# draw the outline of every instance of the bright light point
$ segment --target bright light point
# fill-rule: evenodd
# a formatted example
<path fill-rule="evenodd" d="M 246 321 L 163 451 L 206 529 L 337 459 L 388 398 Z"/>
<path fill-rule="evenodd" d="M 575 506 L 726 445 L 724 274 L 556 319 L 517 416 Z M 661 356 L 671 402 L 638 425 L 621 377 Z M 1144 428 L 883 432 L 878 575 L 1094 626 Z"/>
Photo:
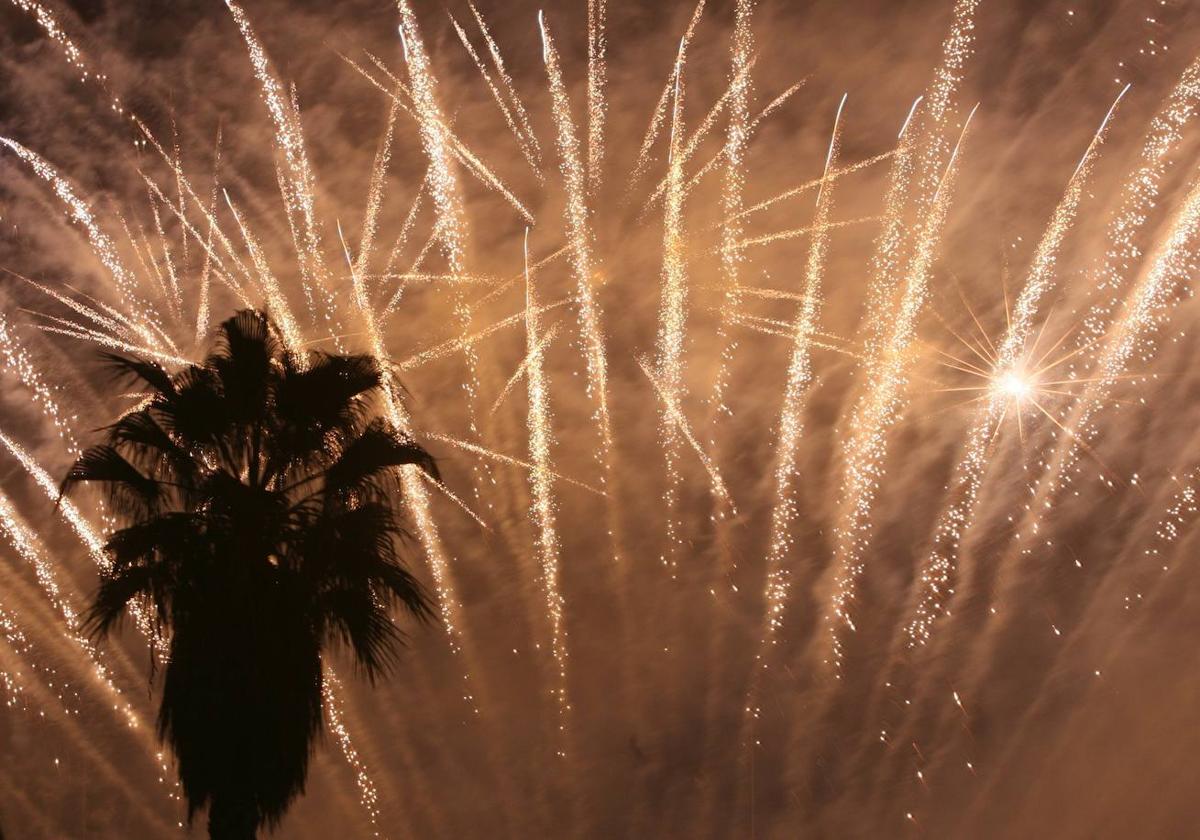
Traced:
<path fill-rule="evenodd" d="M 996 382 L 996 388 L 1003 394 L 1015 400 L 1025 400 L 1033 393 L 1033 386 L 1029 379 L 1014 371 L 1010 371 L 1001 375 Z"/>

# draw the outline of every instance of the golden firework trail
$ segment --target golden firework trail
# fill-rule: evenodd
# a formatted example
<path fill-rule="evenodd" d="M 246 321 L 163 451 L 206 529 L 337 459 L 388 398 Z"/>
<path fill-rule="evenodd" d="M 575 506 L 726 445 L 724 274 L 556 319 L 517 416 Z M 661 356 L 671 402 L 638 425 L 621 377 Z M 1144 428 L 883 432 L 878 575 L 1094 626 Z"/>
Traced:
<path fill-rule="evenodd" d="M 1200 59 L 1188 66 L 1152 120 L 1142 146 L 1138 167 L 1125 180 L 1118 209 L 1108 224 L 1106 238 L 1108 246 L 1096 275 L 1097 297 L 1082 319 L 1075 349 L 1064 354 L 1067 379 L 1079 380 L 1074 359 L 1098 345 L 1102 348 L 1091 363 L 1085 392 L 1077 398 L 1069 417 L 1058 418 L 1042 410 L 1042 417 L 1060 432 L 1054 452 L 1042 459 L 1042 471 L 1021 510 L 1021 519 L 1013 534 L 1013 543 L 997 566 L 1006 571 L 1015 555 L 1026 558 L 1034 549 L 1029 545 L 1041 532 L 1043 518 L 1054 510 L 1054 501 L 1077 472 L 1081 450 L 1086 451 L 1091 422 L 1145 334 L 1164 314 L 1164 289 L 1177 280 L 1181 264 L 1186 264 L 1189 231 L 1196 211 L 1194 189 L 1176 217 L 1167 240 L 1154 255 L 1136 289 L 1125 298 L 1123 319 L 1112 323 L 1111 314 L 1122 301 L 1117 289 L 1125 282 L 1127 267 L 1136 263 L 1142 254 L 1138 238 L 1159 198 L 1162 183 L 1183 138 L 1183 128 L 1193 118 L 1200 103 Z M 965 689 L 973 695 L 979 688 L 978 681 Z"/>
<path fill-rule="evenodd" d="M 425 481 L 432 483 L 483 527 L 488 527 L 460 498 L 417 466 L 407 465 L 400 468 L 401 487 L 410 512 L 417 526 L 435 582 L 440 616 L 452 651 L 464 658 L 466 667 L 462 677 L 462 697 L 475 715 L 480 715 L 480 707 L 472 676 L 476 669 L 474 650 L 469 648 L 463 627 L 462 608 L 450 570 L 450 561 L 433 518 Z M 365 327 L 372 354 L 382 373 L 385 411 L 391 424 L 403 434 L 412 435 L 411 419 L 400 398 L 400 387 L 394 376 L 382 334 L 364 281 L 359 277 L 339 223 L 337 229 L 353 287 L 355 303 Z M 330 718 L 346 760 L 355 771 L 361 802 L 373 826 L 378 826 L 377 790 L 358 757 L 345 725 Z M 332 706 L 338 697 L 326 682 L 327 705 Z M 508 790 L 507 781 L 502 779 L 500 788 Z M 328 675 L 336 681 L 331 670 Z"/>
<path fill-rule="evenodd" d="M 687 269 L 683 225 L 683 149 L 682 132 L 684 51 L 686 44 L 681 41 L 673 76 L 675 81 L 669 143 L 667 193 L 664 211 L 662 284 L 657 344 L 656 379 L 662 394 L 663 409 L 659 425 L 667 472 L 665 533 L 666 552 L 659 560 L 673 568 L 683 540 L 677 510 L 682 479 L 678 462 L 681 424 L 676 419 L 684 392 L 684 358 L 686 333 Z"/>
<path fill-rule="evenodd" d="M 1081 452 L 1095 433 L 1094 417 L 1105 404 L 1107 394 L 1124 375 L 1134 356 L 1148 362 L 1156 350 L 1154 337 L 1181 301 L 1179 291 L 1190 283 L 1195 270 L 1195 248 L 1200 239 L 1200 182 L 1193 185 L 1173 219 L 1166 239 L 1158 248 L 1125 299 L 1116 320 L 1106 331 L 1090 377 L 1083 393 L 1075 402 L 1068 419 L 1059 420 L 1043 410 L 1042 414 L 1063 432 L 1041 478 L 1029 507 L 1030 513 L 1022 530 L 1027 539 L 1037 535 L 1040 517 L 1053 508 L 1053 500 L 1073 479 Z M 1033 549 L 1027 548 L 1021 554 L 1030 554 Z"/>
<path fill-rule="evenodd" d="M 501 405 L 514 389 L 519 382 L 526 376 L 532 357 L 527 353 L 512 375 L 507 381 L 495 400 L 489 413 L 494 414 L 498 411 Z M 559 321 L 541 334 L 538 341 L 538 351 L 544 357 L 546 350 L 561 331 L 563 322 Z"/>
<path fill-rule="evenodd" d="M 845 166 L 826 174 L 821 178 L 811 180 L 737 212 L 728 219 L 732 221 L 744 218 L 752 214 L 769 208 L 781 202 L 822 187 L 847 175 L 858 172 L 890 159 L 896 153 L 892 152 L 885 152 L 856 163 Z"/>
<path fill-rule="evenodd" d="M 498 176 L 469 148 L 457 137 L 448 125 L 443 124 L 442 128 L 451 147 L 452 156 L 479 181 L 502 196 L 522 217 L 528 223 L 533 224 L 533 217 L 529 211 Z M 345 56 L 341 56 L 345 62 L 381 92 L 390 98 L 420 124 L 422 119 L 420 110 L 412 91 L 388 69 L 384 63 L 372 54 L 366 53 L 374 65 L 389 78 L 392 88 L 383 84 L 356 62 Z"/>
<path fill-rule="evenodd" d="M 452 649 L 456 653 L 462 652 L 465 643 L 461 615 L 461 607 L 450 571 L 450 563 L 432 515 L 427 489 L 420 479 L 420 468 L 414 465 L 406 465 L 400 468 L 401 485 L 407 506 L 415 522 L 435 581 L 440 615 Z M 364 285 L 359 279 L 339 224 L 338 231 L 347 265 L 350 270 L 356 304 L 368 338 L 371 353 L 381 371 L 385 412 L 391 425 L 403 434 L 411 435 L 412 421 L 399 396 L 400 388 L 394 377 L 382 335 L 380 331 Z M 473 693 L 464 685 L 464 698 L 478 714 Z M 470 680 L 469 670 L 463 677 L 465 682 Z"/>
<path fill-rule="evenodd" d="M 1150 256 L 1135 283 L 1121 303 L 1117 318 L 1104 332 L 1082 394 L 1058 417 L 1042 408 L 1041 415 L 1055 430 L 1053 451 L 1042 459 L 1043 471 L 1032 488 L 1008 551 L 996 561 L 998 571 L 992 603 L 1000 602 L 1011 594 L 1020 582 L 1019 568 L 1028 564 L 1035 552 L 1049 550 L 1053 542 L 1042 535 L 1043 520 L 1054 512 L 1057 500 L 1078 474 L 1081 452 L 1089 450 L 1088 441 L 1096 432 L 1094 420 L 1110 392 L 1136 354 L 1146 361 L 1155 353 L 1154 334 L 1179 303 L 1178 290 L 1188 284 L 1195 269 L 1195 248 L 1200 239 L 1200 184 L 1194 184 L 1170 223 L 1166 237 Z M 977 650 L 979 664 L 959 688 L 966 697 L 978 696 L 985 688 L 1000 635 L 996 626 L 1018 620 L 1016 615 L 998 614 L 991 608 Z M 1112 224 L 1119 235 L 1110 240 L 1121 244 L 1134 232 L 1118 225 L 1131 206 L 1148 199 L 1142 189 L 1156 192 L 1157 186 L 1142 184 L 1134 186 Z M 1178 136 L 1158 118 L 1152 123 L 1151 136 Z M 1154 142 L 1146 143 L 1147 159 L 1160 155 L 1163 166 L 1167 151 Z M 1095 309 L 1111 306 L 1106 300 L 1095 303 Z M 1135 226 L 1143 221 L 1136 214 L 1130 219 Z M 1052 624 L 1055 635 L 1061 637 L 1061 630 Z M 1171 111 L 1172 95 L 1165 110 Z"/>
<path fill-rule="evenodd" d="M 436 216 L 435 229 L 450 273 L 461 274 L 466 271 L 465 252 L 468 233 L 462 194 L 453 160 L 451 135 L 438 104 L 436 80 L 411 8 L 406 0 L 398 0 L 401 19 L 399 31 L 409 75 L 409 88 L 425 152 L 429 160 L 429 190 Z M 467 376 L 462 386 L 467 402 L 469 428 L 473 437 L 479 434 L 477 422 L 479 388 L 478 359 L 472 342 L 464 345 Z M 464 290 L 455 289 L 454 310 L 464 333 L 470 328 L 472 314 Z M 475 497 L 479 501 L 481 488 L 490 478 L 477 462 L 472 465 Z M 460 148 L 474 162 L 474 157 L 460 144 Z"/>
<path fill-rule="evenodd" d="M 597 191 L 601 182 L 604 153 L 604 130 L 607 105 L 605 95 L 607 80 L 606 52 L 607 48 L 606 20 L 607 14 L 607 0 L 587 0 L 587 103 L 588 123 L 587 168 L 589 191 L 593 194 Z"/>
<path fill-rule="evenodd" d="M 910 255 L 904 266 L 904 286 L 897 307 L 868 311 L 867 353 L 876 360 L 868 364 L 866 387 L 851 416 L 849 431 L 843 444 L 844 474 L 838 505 L 841 512 L 836 529 L 828 622 L 829 650 L 826 661 L 840 671 L 843 655 L 841 627 L 854 631 L 852 608 L 857 581 L 865 567 L 872 505 L 882 478 L 887 432 L 896 421 L 908 375 L 909 347 L 914 339 L 917 319 L 927 296 L 929 276 L 949 209 L 961 145 L 975 110 L 966 119 L 947 161 L 944 153 L 946 121 L 972 47 L 976 0 L 957 0 L 950 33 L 943 44 L 943 59 L 926 99 L 928 128 L 922 144 L 911 151 L 917 159 L 917 193 L 913 201 L 919 220 Z M 899 237 L 904 210 L 889 203 L 883 232 L 876 251 L 875 295 L 868 304 L 892 297 L 890 289 L 900 281 Z M 906 192 L 910 156 L 905 131 L 893 174 L 893 187 L 889 189 L 889 202 L 900 203 L 898 192 Z"/>
<path fill-rule="evenodd" d="M 157 203 L 151 198 L 148 203 L 151 209 L 160 246 L 167 279 L 169 283 L 169 290 L 164 288 L 164 297 L 167 301 L 172 315 L 176 321 L 180 321 L 182 314 L 182 300 L 179 280 L 163 228 L 160 214 Z M 158 266 L 151 253 L 150 254 L 152 265 Z M 150 246 L 148 241 L 145 249 L 150 253 Z M 159 278 L 161 284 L 162 278 L 160 273 Z"/>
<path fill-rule="evenodd" d="M 749 77 L 754 63 L 752 59 L 731 82 L 720 98 L 715 101 L 686 142 L 676 137 L 673 130 L 670 135 L 671 140 L 668 144 L 668 158 L 678 160 L 680 165 L 690 161 L 703 142 L 709 137 L 721 114 L 736 97 L 740 85 L 744 84 Z M 668 174 L 656 186 L 646 204 L 647 209 L 664 196 L 670 185 L 670 170 L 668 166 Z M 718 153 L 709 163 L 687 181 L 686 194 L 695 181 L 707 173 L 713 164 L 722 158 L 722 153 Z M 674 84 L 672 88 L 672 102 L 675 97 L 674 87 L 679 85 L 679 73 L 671 73 Z M 784 99 L 802 85 L 796 84 L 783 95 Z M 747 133 L 751 133 L 753 121 L 748 121 Z M 680 74 L 683 68 L 680 64 L 677 68 Z M 672 115 L 676 112 L 673 106 Z"/>
<path fill-rule="evenodd" d="M 484 20 L 473 3 L 468 0 L 468 5 L 485 41 L 496 72 L 503 84 L 514 114 L 522 129 L 525 141 L 533 150 L 535 159 L 540 162 L 541 153 L 539 144 L 532 128 L 526 111 L 516 91 L 515 85 L 504 64 L 503 57 Z M 534 168 L 540 170 L 540 165 Z"/>
<path fill-rule="evenodd" d="M 531 503 L 531 518 L 538 530 L 537 552 L 551 628 L 551 650 L 556 666 L 556 682 L 552 691 L 560 717 L 558 725 L 560 740 L 558 756 L 566 756 L 567 722 L 566 717 L 570 710 L 567 677 L 568 646 L 564 615 L 565 605 L 560 585 L 559 562 L 560 547 L 555 524 L 555 502 L 553 497 L 550 448 L 552 439 L 551 420 L 548 396 L 548 381 L 543 367 L 538 310 L 532 284 L 528 277 L 528 228 L 525 229 L 523 249 L 526 272 L 525 318 L 526 334 L 528 408 L 527 419 L 529 452 L 533 467 L 530 471 Z"/>
<path fill-rule="evenodd" d="M 665 423 L 669 423 L 675 432 L 689 445 L 708 474 L 712 496 L 722 504 L 721 513 L 736 513 L 734 502 L 715 462 L 705 451 L 698 441 L 677 401 L 673 400 L 661 382 L 653 366 L 644 359 L 638 358 L 639 365 L 662 403 L 666 418 Z"/>
<path fill-rule="evenodd" d="M 539 11 L 538 20 L 543 46 L 543 60 L 548 77 L 556 126 L 560 165 L 567 201 L 565 212 L 566 234 L 571 247 L 572 265 L 576 280 L 580 323 L 588 376 L 587 386 L 588 396 L 593 402 L 602 442 L 600 455 L 606 459 L 612 446 L 612 432 L 608 404 L 607 363 L 600 309 L 592 287 L 594 267 L 592 249 L 592 238 L 587 201 L 586 175 L 557 51 L 546 24 L 543 13 Z"/>
<path fill-rule="evenodd" d="M 803 292 L 794 321 L 783 334 L 790 339 L 792 347 L 776 435 L 771 516 L 766 558 L 761 628 L 752 663 L 752 671 L 743 702 L 739 738 L 742 758 L 752 769 L 757 748 L 761 745 L 755 730 L 762 716 L 761 684 L 771 666 L 771 655 L 779 640 L 797 562 L 793 530 L 798 511 L 795 483 L 798 471 L 797 460 L 803 429 L 803 416 L 813 375 L 811 353 L 815 343 L 829 243 L 828 233 L 821 229 L 811 239 L 806 262 Z M 844 93 L 837 108 L 823 170 L 825 178 L 832 173 L 839 153 L 842 114 L 848 97 Z M 832 186 L 824 183 L 818 191 L 814 215 L 814 228 L 827 222 L 833 207 Z M 751 790 L 751 811 L 754 804 Z"/>
<path fill-rule="evenodd" d="M 805 83 L 798 82 L 793 84 L 764 107 L 749 122 L 747 132 L 751 137 L 762 121 L 788 101 Z M 724 160 L 724 151 L 718 151 L 688 179 L 685 194 L 690 194 L 695 187 Z M 652 206 L 662 195 L 665 185 L 665 181 L 648 200 L 646 204 L 646 209 Z"/>
<path fill-rule="evenodd" d="M 676 59 L 673 63 L 671 72 L 656 104 L 628 181 L 628 189 L 641 179 L 651 160 L 651 151 L 665 121 L 668 113 L 668 106 L 672 100 L 679 64 L 677 51 Z M 683 52 L 691 42 L 705 6 L 705 0 L 698 0 L 688 26 L 681 40 Z"/>
<path fill-rule="evenodd" d="M 301 328 L 297 322 L 285 295 L 273 273 L 260 245 L 244 223 L 242 218 L 227 191 L 222 190 L 225 201 L 240 231 L 250 259 L 258 274 L 258 288 L 267 301 L 268 309 L 279 325 L 286 346 L 290 354 L 298 360 L 302 357 L 301 349 L 303 342 Z"/>
<path fill-rule="evenodd" d="M 274 124 L 276 144 L 284 159 L 286 177 L 281 178 L 282 193 L 296 240 L 296 249 L 300 259 L 302 284 L 313 321 L 317 322 L 316 297 L 320 298 L 326 330 L 335 336 L 343 332 L 335 296 L 329 286 L 328 270 L 324 261 L 320 230 L 316 214 L 314 194 L 315 184 L 305 148 L 303 131 L 294 101 L 286 93 L 282 84 L 273 71 L 265 51 L 255 34 L 245 13 L 234 0 L 225 1 L 245 41 L 253 68 L 262 89 L 262 97 Z M 334 336 L 334 344 L 340 348 L 339 340 Z"/>
<path fill-rule="evenodd" d="M 19 279 L 67 307 L 90 322 L 93 326 L 41 313 L 34 313 L 41 317 L 69 327 L 85 330 L 96 328 L 109 330 L 127 339 L 129 343 L 136 344 L 140 339 L 132 319 L 117 309 L 66 284 L 63 285 L 77 297 L 73 298 L 55 291 L 49 287 L 18 274 L 8 272 Z M 168 336 L 162 335 L 163 342 L 170 351 L 177 351 L 178 347 Z"/>
<path fill-rule="evenodd" d="M 53 388 L 39 369 L 32 352 L 20 341 L 5 315 L 0 311 L 0 355 L 3 359 L 5 371 L 15 374 L 43 415 L 54 429 L 68 456 L 76 459 L 82 451 L 71 427 L 72 416 L 68 416 Z"/>
<path fill-rule="evenodd" d="M 792 565 L 787 561 L 795 548 L 792 529 L 797 513 L 794 482 L 797 477 L 797 454 L 803 430 L 803 415 L 808 389 L 812 380 L 811 339 L 817 328 L 829 242 L 828 234 L 823 231 L 813 235 L 806 263 L 803 298 L 791 329 L 793 344 L 776 438 L 773 505 L 766 563 L 765 622 L 756 657 L 756 668 L 769 668 L 766 658 L 770 646 L 776 645 L 791 585 Z M 838 106 L 823 171 L 827 176 L 836 162 L 840 140 L 842 113 L 848 96 L 844 94 Z M 832 189 L 824 184 L 818 191 L 814 221 L 814 227 L 826 223 L 832 210 Z M 757 718 L 759 711 L 756 707 L 752 714 Z"/>
<path fill-rule="evenodd" d="M 383 271 L 383 276 L 392 275 L 396 270 L 396 265 L 408 242 L 409 237 L 415 224 L 422 205 L 422 199 L 428 189 L 429 179 L 429 170 L 427 169 L 418 187 L 400 230 L 394 241 Z"/>
<path fill-rule="evenodd" d="M 97 331 L 61 328 L 46 325 L 42 325 L 38 327 L 43 332 L 63 335 L 93 343 L 99 346 L 144 356 L 169 365 L 186 365 L 189 361 L 182 357 L 160 352 L 151 348 L 141 345 L 137 345 L 117 339 Z"/>
<path fill-rule="evenodd" d="M 361 276 L 366 275 L 372 253 L 378 233 L 379 215 L 384 200 L 387 172 L 391 159 L 395 128 L 399 105 L 393 98 L 389 107 L 386 128 L 377 150 L 371 173 L 358 248 L 354 263 L 354 271 Z"/>
<path fill-rule="evenodd" d="M 942 609 L 956 564 L 960 538 L 975 515 L 980 487 L 988 461 L 988 445 L 1008 412 L 1019 417 L 1040 386 L 1035 359 L 1022 358 L 1033 334 L 1040 305 L 1056 282 L 1058 254 L 1075 220 L 1095 158 L 1114 111 L 1130 87 L 1126 86 L 1114 101 L 1077 166 L 1033 256 L 1027 281 L 1013 308 L 1006 333 L 985 370 L 984 399 L 975 412 L 964 450 L 955 470 L 951 490 L 953 501 L 942 513 L 934 530 L 933 545 L 918 575 L 919 600 L 906 629 L 909 645 L 927 642 L 933 622 Z"/>
<path fill-rule="evenodd" d="M 61 617 L 65 625 L 63 632 L 90 662 L 93 675 L 114 703 L 113 708 L 124 720 L 127 727 L 133 729 L 144 728 L 137 713 L 113 683 L 109 667 L 103 663 L 95 646 L 78 629 L 82 623 L 69 598 L 61 591 L 54 568 L 46 557 L 36 534 L 24 520 L 6 494 L 0 493 L 0 525 L 13 549 L 30 565 L 47 599 Z"/>
<path fill-rule="evenodd" d="M 427 431 L 418 434 L 418 436 L 448 444 L 498 462 L 517 467 L 532 473 L 537 470 L 536 464 L 529 462 L 441 433 Z M 549 475 L 553 478 L 578 487 L 596 495 L 605 496 L 604 491 L 586 483 L 551 471 Z"/>
<path fill-rule="evenodd" d="M 158 319 L 155 308 L 138 295 L 136 277 L 123 265 L 115 245 L 100 227 L 86 202 L 79 197 L 69 183 L 48 163 L 38 155 L 15 141 L 5 137 L 0 137 L 0 143 L 12 151 L 32 168 L 37 175 L 50 184 L 58 198 L 69 208 L 71 219 L 85 229 L 93 252 L 107 270 L 118 294 L 127 311 L 143 313 L 140 321 L 133 326 L 140 337 L 151 347 L 159 348 L 162 342 L 153 325 Z"/>
<path fill-rule="evenodd" d="M 87 521 L 78 508 L 70 499 L 60 496 L 58 484 L 32 456 L 4 432 L 0 430 L 0 444 L 17 460 L 49 498 L 55 500 L 62 515 L 83 543 L 94 560 L 102 569 L 107 569 L 111 564 L 103 549 L 104 541 Z"/>
<path fill-rule="evenodd" d="M 108 570 L 112 564 L 104 549 L 104 540 L 71 499 L 67 498 L 61 494 L 59 485 L 32 455 L 4 432 L 0 430 L 0 444 L 16 459 L 44 493 L 48 499 L 54 501 L 56 509 L 84 546 L 99 569 Z M 139 631 L 150 645 L 153 655 L 158 656 L 165 652 L 163 640 L 156 636 L 151 617 L 141 603 L 130 603 L 130 612 Z"/>
<path fill-rule="evenodd" d="M 422 352 L 413 355 L 396 363 L 396 366 L 402 370 L 412 369 L 471 348 L 480 341 L 496 333 L 524 321 L 525 312 L 519 312 L 513 315 L 506 317 L 475 333 L 453 338 Z M 572 298 L 564 298 L 541 307 L 541 311 L 548 311 L 571 303 Z"/>
<path fill-rule="evenodd" d="M 538 149 L 518 124 L 508 103 L 463 28 L 451 14 L 450 21 L 464 48 L 472 60 L 489 90 L 507 125 L 517 142 L 519 148 L 530 168 L 541 179 L 541 171 Z"/>
<path fill-rule="evenodd" d="M 322 680 L 322 699 L 327 724 L 354 774 L 359 793 L 360 803 L 367 815 L 371 828 L 373 838 L 386 837 L 380 830 L 380 811 L 378 801 L 378 790 L 352 740 L 344 718 L 342 697 L 344 689 L 333 668 L 326 662 L 323 667 Z"/>
<path fill-rule="evenodd" d="M 1181 477 L 1172 475 L 1169 480 L 1179 488 L 1171 497 L 1165 510 L 1154 524 L 1149 546 L 1141 552 L 1143 559 L 1158 566 L 1155 584 L 1146 595 L 1152 596 L 1167 586 L 1166 575 L 1173 567 L 1163 562 L 1163 552 L 1185 534 L 1186 527 L 1194 523 L 1198 512 L 1196 480 L 1200 471 L 1193 469 Z M 993 768 L 985 785 L 975 798 L 976 803 L 984 802 L 993 791 L 1001 775 L 1015 760 L 1017 751 L 1023 740 L 1030 736 L 1032 726 L 1044 711 L 1052 694 L 1040 691 L 1033 695 L 1038 699 L 1027 708 L 1007 739 L 1007 746 L 992 763 Z M 1103 600 L 1098 598 L 1091 602 L 1073 630 L 1063 643 L 1055 659 L 1061 660 L 1068 652 L 1086 642 L 1088 625 L 1092 613 L 1098 613 Z M 1135 624 L 1124 629 L 1107 654 L 1112 661 L 1126 646 L 1135 642 Z M 1151 603 L 1141 592 L 1125 596 L 1124 610 L 1128 611 L 1132 602 Z M 1115 571 L 1122 567 L 1118 564 L 1101 579 L 1101 586 L 1109 584 L 1115 589 Z M 1107 672 L 1109 661 L 1092 670 L 1092 676 L 1099 680 Z M 1043 679 L 1043 685 L 1050 681 L 1055 672 L 1052 668 Z"/>
<path fill-rule="evenodd" d="M 211 210 L 205 206 L 185 178 L 181 176 L 185 189 L 195 205 L 204 216 L 208 224 L 208 236 L 202 235 L 185 214 L 179 212 L 173 205 L 169 205 L 183 228 L 201 247 L 207 256 L 218 268 L 217 275 L 248 308 L 252 306 L 241 284 L 233 280 L 233 273 L 228 270 L 212 246 L 212 240 L 214 236 L 240 275 L 253 285 L 254 275 L 241 259 L 232 243 L 223 231 L 215 215 L 215 198 L 216 186 L 214 182 L 214 193 Z M 147 176 L 143 175 L 144 180 L 153 195 L 162 200 L 166 200 L 157 184 Z M 158 147 L 149 132 L 144 130 L 145 135 Z"/>
<path fill-rule="evenodd" d="M 823 235 L 831 230 L 879 221 L 881 217 L 877 216 L 870 216 L 842 221 L 822 221 L 809 226 L 797 228 L 745 239 L 733 244 L 736 249 L 743 250 L 755 246 L 773 243 L 789 239 L 798 238 L 815 234 Z"/>
<path fill-rule="evenodd" d="M 27 13 L 32 15 L 38 24 L 52 41 L 57 44 L 62 51 L 67 62 L 80 71 L 83 79 L 87 79 L 91 73 L 86 60 L 82 52 L 63 30 L 50 11 L 41 4 L 30 0 L 11 0 L 15 5 Z"/>

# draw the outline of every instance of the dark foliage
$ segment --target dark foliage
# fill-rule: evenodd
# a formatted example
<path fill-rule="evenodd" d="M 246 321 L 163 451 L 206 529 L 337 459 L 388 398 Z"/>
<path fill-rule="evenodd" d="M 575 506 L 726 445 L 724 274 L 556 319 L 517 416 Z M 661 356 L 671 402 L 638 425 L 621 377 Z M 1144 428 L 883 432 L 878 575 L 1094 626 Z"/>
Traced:
<path fill-rule="evenodd" d="M 147 392 L 143 404 L 105 429 L 105 441 L 85 451 L 63 481 L 64 494 L 83 481 L 99 484 L 124 525 L 105 545 L 113 566 L 103 577 L 86 622 L 93 634 L 107 634 L 134 600 L 147 605 L 157 633 L 169 643 L 159 721 L 160 733 L 174 750 L 190 817 L 207 805 L 212 838 L 253 838 L 261 826 L 273 827 L 303 789 L 313 744 L 322 726 L 322 649 L 332 643 L 346 646 L 367 678 L 376 679 L 393 663 L 402 638 L 389 609 L 397 603 L 419 620 L 431 617 L 424 591 L 401 563 L 398 469 L 410 464 L 436 475 L 433 459 L 418 444 L 377 416 L 382 374 L 371 357 L 311 353 L 301 360 L 285 352 L 268 317 L 246 309 L 221 325 L 213 351 L 203 362 L 171 375 L 153 362 L 111 354 L 104 360 L 118 378 Z"/>

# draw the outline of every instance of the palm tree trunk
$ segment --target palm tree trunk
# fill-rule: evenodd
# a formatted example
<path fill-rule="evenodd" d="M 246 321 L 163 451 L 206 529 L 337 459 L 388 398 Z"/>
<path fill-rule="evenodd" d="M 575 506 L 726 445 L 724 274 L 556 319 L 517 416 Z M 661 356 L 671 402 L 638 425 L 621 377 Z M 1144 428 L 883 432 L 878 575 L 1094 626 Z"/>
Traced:
<path fill-rule="evenodd" d="M 214 795 L 210 803 L 208 824 L 210 840 L 255 840 L 258 822 L 256 810 L 251 799 L 233 794 Z"/>

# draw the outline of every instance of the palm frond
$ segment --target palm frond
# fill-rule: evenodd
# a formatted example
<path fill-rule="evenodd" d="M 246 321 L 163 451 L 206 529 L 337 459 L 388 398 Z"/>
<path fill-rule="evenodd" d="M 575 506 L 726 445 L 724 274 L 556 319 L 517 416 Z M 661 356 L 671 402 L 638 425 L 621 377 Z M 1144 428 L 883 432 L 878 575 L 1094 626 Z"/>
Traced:
<path fill-rule="evenodd" d="M 97 445 L 86 450 L 69 470 L 60 488 L 60 498 L 80 483 L 97 483 L 102 484 L 110 500 L 116 508 L 130 516 L 138 519 L 155 510 L 164 500 L 166 489 L 162 483 L 143 474 L 112 445 Z"/>
<path fill-rule="evenodd" d="M 146 595 L 154 602 L 159 626 L 165 623 L 168 616 L 166 605 L 160 596 L 170 590 L 159 578 L 162 573 L 150 566 L 133 565 L 104 575 L 88 610 L 84 616 L 82 630 L 92 638 L 100 638 L 108 635 L 125 615 L 129 602 Z"/>
<path fill-rule="evenodd" d="M 246 426 L 263 420 L 269 408 L 270 393 L 277 377 L 275 366 L 281 348 L 265 315 L 251 310 L 242 310 L 219 326 L 214 350 L 206 359 L 205 366 L 213 372 L 219 381 L 227 416 L 236 424 Z"/>
<path fill-rule="evenodd" d="M 435 478 L 440 478 L 434 458 L 415 441 L 399 432 L 382 419 L 377 419 L 345 446 L 337 459 L 325 472 L 324 489 L 327 495 L 339 498 L 363 489 L 367 483 L 393 468 L 408 465 L 416 465 Z"/>
<path fill-rule="evenodd" d="M 133 384 L 146 384 L 159 394 L 167 395 L 173 392 L 173 383 L 170 374 L 157 362 L 111 352 L 103 351 L 100 355 L 103 366 L 109 370 L 117 381 L 123 381 Z"/>
<path fill-rule="evenodd" d="M 148 408 L 124 415 L 115 423 L 105 428 L 110 443 L 127 454 L 133 462 L 152 474 L 163 474 L 181 484 L 190 485 L 194 483 L 202 466 L 197 463 L 194 457 L 175 442 L 154 416 L 152 410 Z"/>

